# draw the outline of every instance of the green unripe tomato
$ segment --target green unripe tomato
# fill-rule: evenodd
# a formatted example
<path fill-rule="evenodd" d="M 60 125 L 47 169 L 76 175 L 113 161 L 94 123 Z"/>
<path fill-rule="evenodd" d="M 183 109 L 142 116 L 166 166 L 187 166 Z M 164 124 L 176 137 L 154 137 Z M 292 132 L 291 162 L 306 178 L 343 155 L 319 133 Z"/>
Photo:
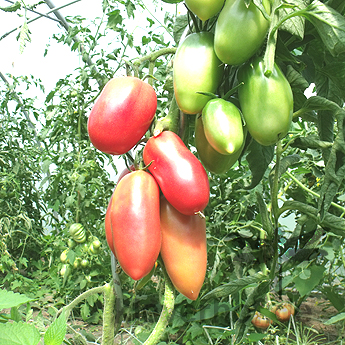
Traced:
<path fill-rule="evenodd" d="M 245 0 L 226 0 L 225 4 L 219 15 L 215 28 L 215 34 L 214 45 L 215 53 L 222 62 L 231 65 L 238 65 L 248 60 L 262 45 L 267 34 L 270 23 L 263 15 L 251 0 L 248 8 Z M 267 12 L 270 13 L 270 5 L 269 0 L 263 0 L 263 4 Z"/>
<path fill-rule="evenodd" d="M 75 223 L 70 226 L 69 230 L 70 236 L 71 234 L 72 239 L 78 243 L 84 243 L 86 240 L 86 235 L 85 230 L 82 224 L 78 223 Z"/>
<path fill-rule="evenodd" d="M 67 255 L 68 251 L 67 249 L 63 251 L 60 255 L 60 260 L 63 264 L 64 263 L 67 261 Z"/>
<path fill-rule="evenodd" d="M 66 273 L 68 269 L 68 265 L 66 264 L 64 264 L 60 270 L 60 275 L 63 277 Z"/>
<path fill-rule="evenodd" d="M 96 249 L 100 248 L 101 244 L 101 243 L 98 238 L 94 238 L 93 242 L 92 243 L 93 247 Z"/>
<path fill-rule="evenodd" d="M 173 69 L 173 80 L 175 97 L 179 108 L 186 114 L 195 114 L 199 113 L 210 99 L 210 97 L 197 93 L 202 92 L 214 93 L 219 85 L 223 74 L 223 67 L 220 61 L 215 54 L 213 46 L 214 42 L 214 35 L 209 32 L 191 33 L 179 46 L 175 55 Z"/>
<path fill-rule="evenodd" d="M 209 101 L 204 108 L 202 112 L 202 118 L 206 139 L 215 150 L 224 155 L 228 155 L 233 154 L 242 149 L 244 139 L 242 119 L 239 109 L 232 103 L 220 98 L 216 98 Z"/>
<path fill-rule="evenodd" d="M 73 239 L 69 238 L 67 243 L 69 248 L 72 249 L 76 246 L 76 243 Z"/>
<path fill-rule="evenodd" d="M 85 268 L 88 267 L 89 263 L 90 262 L 86 259 L 82 259 L 81 263 L 81 267 Z"/>
<path fill-rule="evenodd" d="M 230 155 L 222 155 L 211 146 L 207 140 L 205 135 L 201 114 L 199 117 L 197 114 L 195 125 L 195 145 L 200 159 L 203 164 L 207 170 L 215 174 L 223 174 L 227 172 L 236 162 L 239 158 L 243 149 L 245 143 L 244 139 L 242 148 L 234 154 Z M 244 127 L 244 134 L 246 137 L 246 130 Z"/>
<path fill-rule="evenodd" d="M 89 250 L 90 254 L 94 255 L 100 253 L 100 247 L 96 248 L 92 242 L 89 247 Z"/>
<path fill-rule="evenodd" d="M 78 258 L 75 258 L 73 265 L 74 269 L 78 269 L 80 267 L 82 259 L 81 261 L 81 258 L 77 257 Z"/>
<path fill-rule="evenodd" d="M 263 146 L 273 145 L 279 140 L 286 136 L 292 122 L 293 108 L 293 94 L 289 83 L 277 65 L 275 64 L 271 75 L 267 78 L 264 74 L 265 70 L 263 59 L 258 57 L 251 62 L 245 65 L 239 70 L 238 77 L 239 81 L 245 83 L 238 89 L 239 100 L 242 112 L 244 118 L 249 132 L 254 139 Z"/>
<path fill-rule="evenodd" d="M 224 0 L 185 0 L 185 3 L 189 9 L 203 21 L 205 21 L 214 16 L 222 9 L 224 2 Z"/>

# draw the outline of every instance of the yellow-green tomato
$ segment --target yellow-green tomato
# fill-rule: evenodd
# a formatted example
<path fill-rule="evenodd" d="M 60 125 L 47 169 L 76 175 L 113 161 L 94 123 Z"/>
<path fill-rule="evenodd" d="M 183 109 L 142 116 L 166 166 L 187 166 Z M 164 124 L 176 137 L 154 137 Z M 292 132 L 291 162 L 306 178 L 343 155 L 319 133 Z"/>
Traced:
<path fill-rule="evenodd" d="M 173 69 L 173 80 L 175 97 L 179 108 L 186 114 L 196 114 L 201 112 L 203 108 L 210 99 L 210 97 L 197 93 L 202 92 L 215 93 L 221 81 L 223 73 L 223 67 L 220 61 L 215 54 L 213 46 L 214 42 L 214 35 L 209 32 L 201 32 L 191 34 L 185 38 L 179 46 L 175 55 Z"/>
<path fill-rule="evenodd" d="M 206 139 L 215 150 L 224 155 L 234 154 L 241 149 L 244 140 L 242 119 L 239 109 L 232 103 L 220 98 L 216 98 L 209 101 L 204 108 L 202 112 L 202 117 Z"/>
<path fill-rule="evenodd" d="M 211 146 L 207 140 L 204 132 L 204 128 L 202 119 L 202 115 L 197 115 L 195 125 L 195 146 L 197 150 L 199 158 L 207 170 L 215 174 L 223 174 L 227 172 L 236 162 L 239 158 L 243 149 L 245 141 L 243 143 L 241 150 L 238 150 L 235 154 L 229 155 L 222 155 Z M 244 129 L 245 135 L 247 131 Z"/>
<path fill-rule="evenodd" d="M 185 3 L 189 9 L 203 21 L 205 21 L 214 16 L 222 9 L 224 2 L 224 0 L 185 0 Z"/>
<path fill-rule="evenodd" d="M 63 251 L 60 256 L 60 260 L 63 264 L 64 263 L 67 261 L 67 255 L 68 251 L 67 249 Z"/>
<path fill-rule="evenodd" d="M 245 0 L 226 0 L 225 4 L 219 15 L 215 28 L 214 49 L 219 59 L 224 63 L 231 65 L 238 65 L 248 60 L 262 45 L 267 34 L 269 26 L 269 22 L 251 0 L 248 8 Z M 267 12 L 270 13 L 270 7 L 269 0 L 263 0 L 263 4 Z"/>
<path fill-rule="evenodd" d="M 239 70 L 238 77 L 239 81 L 244 83 L 238 91 L 240 106 L 249 132 L 253 138 L 260 144 L 264 146 L 269 146 L 274 144 L 279 140 L 286 136 L 292 122 L 293 108 L 293 94 L 289 83 L 279 67 L 275 63 L 272 73 L 269 77 L 265 77 L 265 68 L 263 58 L 255 58 L 252 62 L 245 65 Z"/>

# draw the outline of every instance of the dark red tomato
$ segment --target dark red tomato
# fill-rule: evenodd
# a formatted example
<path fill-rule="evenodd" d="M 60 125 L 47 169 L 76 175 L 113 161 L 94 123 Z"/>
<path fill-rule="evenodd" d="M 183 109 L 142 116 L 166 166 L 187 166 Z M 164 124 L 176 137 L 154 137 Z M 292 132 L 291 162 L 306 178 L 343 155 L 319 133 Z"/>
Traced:
<path fill-rule="evenodd" d="M 91 142 L 100 151 L 114 155 L 124 154 L 134 147 L 146 132 L 149 128 L 155 114 L 157 106 L 157 98 L 154 89 L 147 83 L 135 77 L 118 77 L 110 80 L 105 86 L 91 111 L 88 121 L 88 131 Z"/>
<path fill-rule="evenodd" d="M 185 145 L 179 136 L 170 131 L 164 131 L 157 136 L 150 138 L 145 146 L 143 153 L 144 164 L 149 165 L 149 170 L 157 181 L 166 199 L 181 213 L 187 215 L 191 215 L 204 210 L 208 203 L 209 199 L 209 183 L 207 174 L 204 168 L 200 162 Z"/>
<path fill-rule="evenodd" d="M 272 322 L 272 320 L 271 320 L 257 311 L 256 311 L 254 316 L 251 322 L 257 328 L 264 330 L 266 330 Z"/>
<path fill-rule="evenodd" d="M 149 273 L 153 267 L 158 257 L 161 246 L 160 217 L 160 199 L 159 188 L 157 183 L 150 173 L 141 170 L 125 175 L 117 185 L 112 198 L 110 214 L 110 220 L 113 238 L 114 249 L 116 257 L 125 273 L 135 280 L 139 280 Z"/>
<path fill-rule="evenodd" d="M 112 195 L 109 202 L 106 213 L 105 218 L 105 230 L 106 238 L 108 245 L 110 249 L 116 257 L 115 252 L 113 241 L 113 236 L 111 227 L 110 214 L 110 206 L 112 202 L 113 195 Z M 118 178 L 118 182 L 117 183 L 126 175 L 130 173 L 130 169 L 129 171 L 126 167 L 120 174 Z M 135 169 L 133 165 L 130 166 L 131 171 L 134 171 Z"/>
<path fill-rule="evenodd" d="M 160 214 L 161 218 L 162 243 L 161 250 L 161 255 L 168 274 L 173 284 L 178 291 L 190 299 L 195 300 L 198 296 L 204 281 L 207 265 L 206 220 L 198 215 L 185 215 L 176 210 L 164 197 L 162 197 Z"/>

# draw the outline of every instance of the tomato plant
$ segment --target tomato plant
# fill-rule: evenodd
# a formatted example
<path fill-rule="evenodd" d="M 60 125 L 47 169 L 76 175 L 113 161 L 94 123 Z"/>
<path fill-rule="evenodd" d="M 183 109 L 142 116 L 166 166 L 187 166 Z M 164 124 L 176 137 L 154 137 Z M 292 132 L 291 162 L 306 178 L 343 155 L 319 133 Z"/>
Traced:
<path fill-rule="evenodd" d="M 115 253 L 116 257 L 125 273 L 135 280 L 139 280 L 149 273 L 154 265 L 159 253 L 161 245 L 161 238 L 159 212 L 159 188 L 154 178 L 147 172 L 138 170 L 124 176 L 118 184 L 114 192 L 110 206 L 110 211 L 109 215 Z"/>
<path fill-rule="evenodd" d="M 179 136 L 170 131 L 164 131 L 157 136 L 150 138 L 144 148 L 143 155 L 144 163 L 149 166 L 148 168 L 158 183 L 166 199 L 180 212 L 186 215 L 191 215 L 203 211 L 208 203 L 209 197 L 209 183 L 207 174 L 204 168 L 200 162 L 185 145 Z"/>
<path fill-rule="evenodd" d="M 239 109 L 232 103 L 220 98 L 216 98 L 209 101 L 203 109 L 202 114 L 202 120 L 206 139 L 215 150 L 224 155 L 231 155 L 237 153 L 243 147 L 244 135 L 241 115 Z"/>
<path fill-rule="evenodd" d="M 203 123 L 202 116 L 197 115 L 195 122 L 195 146 L 197 150 L 199 158 L 207 170 L 213 173 L 217 174 L 221 174 L 225 173 L 235 164 L 239 157 L 242 151 L 244 144 L 244 140 L 243 143 L 242 148 L 235 153 L 231 155 L 224 155 L 215 150 L 210 144 L 205 136 Z"/>
<path fill-rule="evenodd" d="M 289 320 L 294 314 L 295 313 L 295 309 L 293 305 L 289 303 L 283 303 L 273 307 L 271 311 L 276 314 L 277 319 L 281 322 L 285 322 Z"/>
<path fill-rule="evenodd" d="M 112 79 L 107 83 L 93 107 L 89 116 L 88 123 L 88 131 L 91 143 L 100 151 L 114 155 L 124 154 L 134 147 L 147 131 L 154 117 L 157 106 L 157 97 L 153 88 L 147 83 L 135 77 L 118 77 Z"/>
<path fill-rule="evenodd" d="M 201 112 L 203 108 L 211 97 L 196 93 L 199 92 L 209 92 L 214 93 L 219 85 L 223 74 L 223 67 L 220 61 L 215 54 L 213 46 L 214 42 L 214 35 L 209 32 L 192 33 L 184 39 L 180 44 L 175 55 L 173 67 L 173 82 L 175 95 L 178 106 L 185 114 L 195 114 Z"/>
<path fill-rule="evenodd" d="M 162 238 L 161 255 L 168 274 L 172 282 L 177 290 L 188 298 L 193 300 L 197 299 L 205 278 L 207 263 L 206 220 L 198 215 L 186 215 L 182 214 L 178 211 L 163 197 L 161 200 L 161 206 L 160 210 Z"/>
<path fill-rule="evenodd" d="M 254 139 L 262 145 L 267 146 L 275 144 L 280 139 L 286 136 L 292 122 L 293 108 L 293 94 L 289 83 L 276 63 L 270 76 L 265 76 L 265 67 L 263 59 L 258 57 L 251 62 L 240 68 L 238 75 L 239 81 L 245 83 L 238 90 L 240 106 L 249 132 Z"/>
<path fill-rule="evenodd" d="M 248 7 L 244 0 L 227 0 L 218 17 L 215 29 L 214 48 L 217 55 L 222 62 L 231 65 L 238 65 L 248 60 L 260 47 L 263 43 L 268 31 L 269 26 L 269 22 L 251 0 Z M 268 0 L 264 0 L 263 4 L 267 12 L 270 13 L 270 5 Z"/>
<path fill-rule="evenodd" d="M 187 7 L 203 21 L 205 21 L 216 15 L 221 9 L 223 7 L 224 1 L 225 0 L 185 0 Z"/>

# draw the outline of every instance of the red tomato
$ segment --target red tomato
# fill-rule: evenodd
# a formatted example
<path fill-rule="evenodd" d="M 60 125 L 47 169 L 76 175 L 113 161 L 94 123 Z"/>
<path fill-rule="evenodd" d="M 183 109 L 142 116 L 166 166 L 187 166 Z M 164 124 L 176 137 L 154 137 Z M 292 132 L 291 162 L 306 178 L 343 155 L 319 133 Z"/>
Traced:
<path fill-rule="evenodd" d="M 151 164 L 148 168 L 158 183 L 166 199 L 181 213 L 187 215 L 191 215 L 204 210 L 208 203 L 209 197 L 209 183 L 207 174 L 204 168 L 200 162 L 185 145 L 179 136 L 170 131 L 164 131 L 156 137 L 150 138 L 144 148 L 143 155 L 145 165 Z"/>
<path fill-rule="evenodd" d="M 111 227 L 110 214 L 110 206 L 112 202 L 113 195 L 112 195 L 109 202 L 106 213 L 105 218 L 105 229 L 106 239 L 109 247 L 115 256 L 116 258 L 115 251 L 115 250 L 113 242 L 113 236 Z M 129 171 L 126 167 L 121 173 L 118 178 L 118 182 L 117 183 L 126 175 L 130 173 L 130 169 Z M 130 166 L 131 171 L 134 171 L 135 169 L 133 165 Z"/>
<path fill-rule="evenodd" d="M 153 267 L 158 257 L 161 245 L 159 188 L 157 183 L 153 177 L 147 172 L 138 170 L 124 176 L 118 184 L 114 192 L 110 208 L 110 220 L 113 238 L 113 243 L 116 257 L 125 273 L 135 280 L 139 280 L 149 273 Z"/>
<path fill-rule="evenodd" d="M 256 311 L 254 316 L 251 322 L 256 328 L 263 329 L 263 330 L 267 329 L 272 322 L 272 320 L 271 320 L 257 311 Z"/>
<path fill-rule="evenodd" d="M 118 77 L 110 80 L 105 86 L 91 111 L 88 121 L 88 131 L 91 142 L 100 151 L 114 155 L 124 154 L 134 147 L 147 131 L 154 117 L 157 106 L 157 97 L 153 88 L 145 82 L 135 77 Z"/>
<path fill-rule="evenodd" d="M 160 214 L 161 218 L 162 243 L 161 250 L 161 255 L 165 265 L 168 274 L 173 284 L 178 291 L 190 299 L 196 300 L 204 281 L 207 265 L 206 220 L 198 215 L 185 215 L 176 210 L 164 197 L 162 197 Z"/>

